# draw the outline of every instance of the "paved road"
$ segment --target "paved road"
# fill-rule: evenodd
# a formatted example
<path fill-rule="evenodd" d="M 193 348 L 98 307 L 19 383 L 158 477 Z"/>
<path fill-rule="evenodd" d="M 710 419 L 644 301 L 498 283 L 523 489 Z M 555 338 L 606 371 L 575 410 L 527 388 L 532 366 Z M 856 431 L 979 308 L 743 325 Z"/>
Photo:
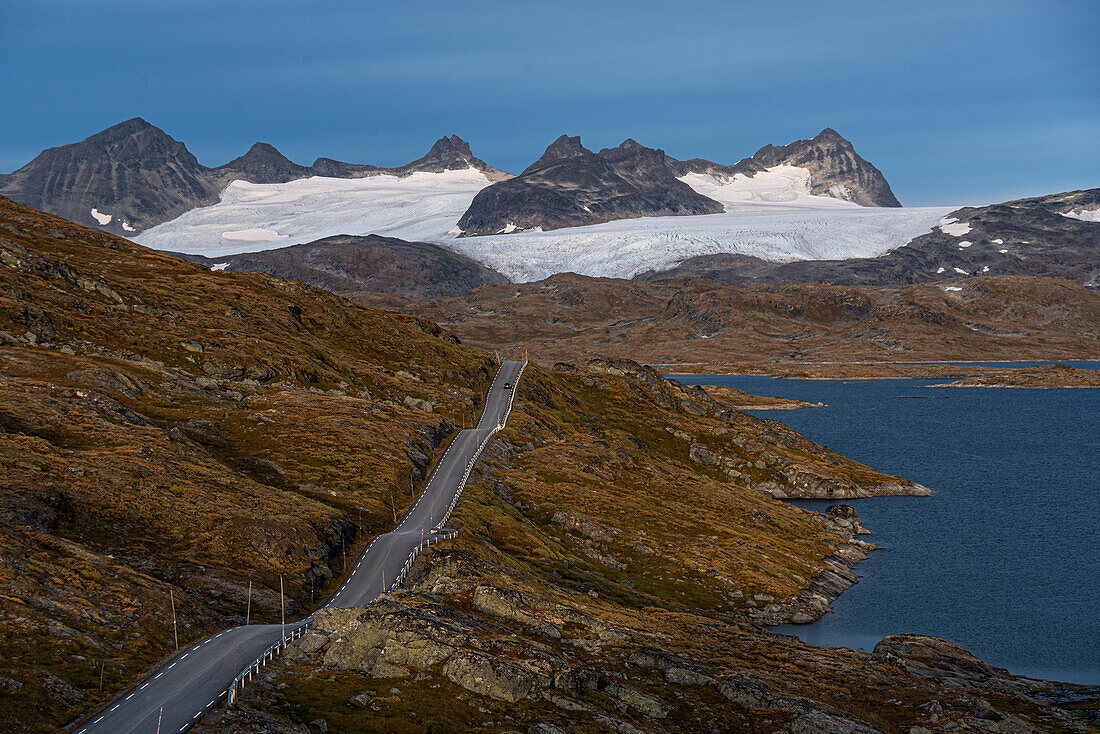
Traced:
<path fill-rule="evenodd" d="M 211 636 L 169 658 L 146 679 L 85 722 L 69 729 L 76 734 L 169 734 L 185 731 L 213 706 L 224 699 L 234 678 L 275 642 L 281 639 L 283 632 L 281 625 L 260 624 L 231 628 Z M 499 423 L 506 419 L 512 391 L 504 389 L 504 383 L 516 384 L 524 363 L 503 362 L 491 386 L 477 428 L 460 431 L 437 464 L 424 489 L 396 529 L 375 538 L 359 558 L 342 586 L 323 607 L 351 607 L 364 605 L 393 586 L 409 556 L 430 536 L 431 530 L 444 524 L 458 495 L 465 471 Z M 287 634 L 309 622 L 308 618 L 285 625 Z"/>

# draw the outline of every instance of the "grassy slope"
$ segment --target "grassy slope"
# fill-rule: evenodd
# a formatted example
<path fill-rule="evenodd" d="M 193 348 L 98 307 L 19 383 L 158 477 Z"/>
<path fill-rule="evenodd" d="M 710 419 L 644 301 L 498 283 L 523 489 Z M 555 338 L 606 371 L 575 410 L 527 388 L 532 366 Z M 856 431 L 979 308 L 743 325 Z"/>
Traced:
<path fill-rule="evenodd" d="M 793 363 L 839 361 L 1015 360 L 1086 359 L 1100 351 L 1100 293 L 1063 279 L 1021 276 L 983 276 L 942 283 L 881 287 L 855 287 L 818 283 L 775 284 L 738 289 L 704 277 L 685 277 L 649 282 L 630 281 L 563 274 L 533 283 L 476 288 L 460 298 L 438 300 L 408 308 L 453 330 L 465 343 L 488 350 L 521 343 L 537 359 L 575 359 L 595 355 L 628 357 L 651 364 L 728 364 L 741 361 Z"/>
<path fill-rule="evenodd" d="M 555 692 L 505 704 L 450 683 L 438 666 L 400 678 L 378 677 L 322 666 L 317 657 L 297 655 L 276 664 L 278 689 L 262 685 L 249 691 L 244 712 L 208 719 L 201 731 L 218 731 L 230 722 L 242 731 L 290 731 L 291 723 L 325 719 L 331 730 L 345 732 L 525 731 L 533 722 L 550 721 L 569 731 L 614 731 L 598 715 L 609 716 L 649 732 L 710 731 L 774 732 L 797 715 L 774 704 L 731 702 L 712 686 L 672 684 L 657 670 L 637 663 L 637 652 L 652 649 L 686 658 L 719 680 L 735 676 L 779 699 L 797 700 L 826 713 L 858 718 L 886 732 L 905 732 L 918 723 L 938 731 L 953 721 L 972 720 L 975 701 L 982 697 L 1049 730 L 1060 731 L 1066 726 L 1032 701 L 1004 691 L 957 688 L 915 677 L 889 658 L 851 650 L 820 648 L 766 633 L 750 619 L 755 595 L 766 594 L 782 605 L 798 595 L 842 541 L 820 515 L 804 512 L 739 484 L 721 481 L 685 456 L 684 441 L 665 430 L 668 425 L 693 436 L 705 436 L 729 424 L 685 411 L 635 375 L 613 375 L 598 371 L 562 372 L 531 367 L 523 378 L 509 426 L 486 453 L 451 522 L 461 532 L 455 542 L 422 555 L 397 601 L 474 635 L 478 649 L 537 675 L 552 657 L 602 675 L 662 701 L 670 707 L 668 718 L 651 719 L 621 704 L 604 689 L 579 694 Z M 479 607 L 477 593 L 487 585 L 521 593 L 523 620 Z M 735 433 L 751 447 L 725 446 L 755 458 L 754 442 L 769 446 L 768 423 L 747 421 Z M 834 457 L 858 481 L 882 481 L 874 473 Z M 556 693 L 597 712 L 570 711 L 550 703 Z M 368 710 L 349 704 L 349 699 L 365 692 L 375 699 Z M 769 445 L 792 450 L 782 438 Z M 935 699 L 942 710 L 922 708 Z"/>
<path fill-rule="evenodd" d="M 22 684 L 16 691 L 0 691 L 0 731 L 48 730 L 94 708 L 172 648 L 170 590 L 180 618 L 181 643 L 244 618 L 251 580 L 253 619 L 277 616 L 279 576 L 283 574 L 294 611 L 321 595 L 341 568 L 343 546 L 356 553 L 362 535 L 389 526 L 450 427 L 447 417 L 475 409 L 493 365 L 426 321 L 360 308 L 325 292 L 259 275 L 216 273 L 0 199 L 0 568 L 0 675 Z M 439 408 L 431 414 L 405 406 L 406 395 L 431 401 Z"/>

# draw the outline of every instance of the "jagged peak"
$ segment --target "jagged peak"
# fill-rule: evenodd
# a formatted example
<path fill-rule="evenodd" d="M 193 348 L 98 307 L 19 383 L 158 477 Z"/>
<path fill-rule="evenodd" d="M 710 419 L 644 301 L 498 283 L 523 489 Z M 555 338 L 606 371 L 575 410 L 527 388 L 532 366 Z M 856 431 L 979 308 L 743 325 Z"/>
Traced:
<path fill-rule="evenodd" d="M 473 157 L 469 143 L 460 137 L 454 134 L 442 137 L 433 144 L 428 155 L 454 152 L 466 157 Z"/>

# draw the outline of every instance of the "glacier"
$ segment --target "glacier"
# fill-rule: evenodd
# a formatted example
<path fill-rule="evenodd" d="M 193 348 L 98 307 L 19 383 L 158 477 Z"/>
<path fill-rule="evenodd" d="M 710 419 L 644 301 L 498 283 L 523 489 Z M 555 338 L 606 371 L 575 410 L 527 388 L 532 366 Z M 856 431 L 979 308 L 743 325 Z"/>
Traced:
<path fill-rule="evenodd" d="M 138 235 L 136 242 L 157 249 L 217 257 L 302 243 L 337 234 L 376 234 L 441 244 L 501 272 L 514 282 L 529 282 L 562 272 L 627 279 L 645 271 L 668 269 L 693 256 L 729 253 L 749 255 L 772 261 L 877 257 L 933 229 L 954 207 L 877 208 L 860 206 L 837 197 L 811 194 L 808 170 L 780 165 L 749 178 L 740 173 L 731 178 L 693 173 L 681 178 L 689 187 L 724 204 L 723 214 L 641 218 L 547 231 L 534 230 L 475 237 L 458 237 L 457 223 L 479 190 L 492 183 L 477 169 L 431 173 L 420 172 L 404 177 L 380 175 L 356 179 L 313 177 L 280 184 L 258 184 L 236 181 L 227 186 L 217 204 L 193 210 Z M 258 239 L 269 232 L 270 240 Z"/>
<path fill-rule="evenodd" d="M 313 177 L 275 184 L 257 184 L 235 180 L 224 189 L 217 204 L 188 211 L 177 218 L 151 228 L 134 238 L 137 243 L 156 249 L 215 257 L 299 244 L 338 234 L 376 234 L 418 241 L 435 241 L 445 239 L 480 190 L 492 182 L 481 172 L 473 168 L 436 173 L 418 172 L 402 177 L 385 174 L 353 179 Z M 264 232 L 271 232 L 269 240 L 258 239 Z"/>

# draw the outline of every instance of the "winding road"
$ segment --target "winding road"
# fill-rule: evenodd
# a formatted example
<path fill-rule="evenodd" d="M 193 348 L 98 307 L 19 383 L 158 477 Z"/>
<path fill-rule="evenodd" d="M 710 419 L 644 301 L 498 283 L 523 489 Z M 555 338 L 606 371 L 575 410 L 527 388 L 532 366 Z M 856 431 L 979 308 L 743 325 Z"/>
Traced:
<path fill-rule="evenodd" d="M 283 639 L 284 628 L 276 623 L 233 627 L 204 639 L 170 657 L 140 683 L 119 696 L 98 713 L 68 729 L 75 734 L 167 734 L 186 731 L 228 694 L 235 679 L 269 648 Z M 487 395 L 485 405 L 476 428 L 459 431 L 436 466 L 419 496 L 394 530 L 374 538 L 357 560 L 339 590 L 320 608 L 364 606 L 397 584 L 407 562 L 448 518 L 470 468 L 491 436 L 507 421 L 513 392 L 503 386 L 517 383 L 525 363 L 517 361 L 502 362 Z M 285 626 L 286 636 L 309 624 L 311 616 Z"/>

